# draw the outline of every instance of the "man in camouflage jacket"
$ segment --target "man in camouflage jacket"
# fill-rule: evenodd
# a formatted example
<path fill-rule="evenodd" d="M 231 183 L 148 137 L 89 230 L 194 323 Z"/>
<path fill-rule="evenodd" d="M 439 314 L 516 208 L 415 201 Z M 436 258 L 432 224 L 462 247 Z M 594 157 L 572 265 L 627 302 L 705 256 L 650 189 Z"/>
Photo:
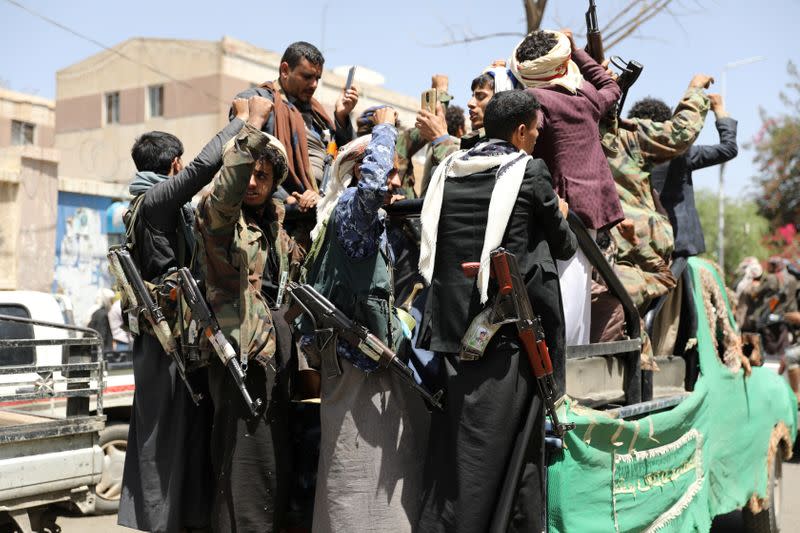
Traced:
<path fill-rule="evenodd" d="M 707 75 L 696 75 L 670 119 L 657 122 L 649 118 L 629 118 L 625 126 L 613 131 L 611 127 L 603 135 L 602 144 L 614 177 L 625 217 L 633 226 L 633 239 L 624 238 L 618 226 L 610 231 L 616 247 L 615 261 L 617 269 L 627 290 L 640 312 L 644 312 L 651 301 L 667 293 L 677 283 L 669 269 L 670 259 L 674 245 L 673 231 L 669 219 L 654 197 L 650 182 L 650 171 L 654 165 L 671 159 L 685 152 L 696 139 L 702 129 L 709 106 L 709 98 L 702 89 L 711 81 Z"/>
<path fill-rule="evenodd" d="M 199 248 L 197 253 L 206 283 L 206 295 L 225 335 L 236 349 L 246 371 L 245 385 L 253 398 L 261 398 L 265 405 L 257 418 L 252 418 L 230 376 L 217 357 L 212 357 L 209 372 L 209 384 L 214 407 L 211 452 L 215 483 L 212 523 L 213 531 L 280 531 L 284 526 L 291 458 L 288 434 L 288 393 L 285 374 L 290 339 L 280 333 L 282 318 L 277 315 L 288 268 L 291 241 L 282 229 L 283 208 L 272 199 L 272 194 L 287 175 L 286 151 L 277 139 L 260 131 L 272 109 L 272 103 L 264 97 L 254 96 L 249 99 L 249 118 L 241 133 L 227 144 L 223 156 L 223 169 L 213 184 L 212 191 L 201 199 L 198 209 L 197 227 Z"/>

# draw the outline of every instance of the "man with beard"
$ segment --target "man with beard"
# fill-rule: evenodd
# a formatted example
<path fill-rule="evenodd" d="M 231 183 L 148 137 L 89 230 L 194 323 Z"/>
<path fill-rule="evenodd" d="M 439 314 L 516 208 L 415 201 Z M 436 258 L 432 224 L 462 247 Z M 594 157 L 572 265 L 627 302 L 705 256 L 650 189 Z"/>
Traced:
<path fill-rule="evenodd" d="M 470 361 L 460 357 L 461 341 L 471 323 L 489 303 L 489 294 L 497 289 L 490 285 L 489 253 L 501 245 L 515 255 L 534 310 L 540 315 L 555 372 L 563 376 L 565 360 L 564 322 L 555 260 L 572 256 L 578 244 L 564 217 L 544 162 L 530 157 L 538 136 L 538 102 L 531 92 L 507 91 L 495 95 L 485 108 L 486 139 L 469 150 L 458 151 L 442 163 L 433 178 L 422 211 L 422 243 L 420 271 L 431 285 L 419 335 L 419 346 L 436 352 L 441 361 L 439 379 L 445 388 L 445 411 L 433 413 L 426 462 L 422 512 L 417 531 L 423 533 L 440 532 L 477 533 L 489 530 L 514 444 L 523 427 L 536 387 L 529 362 L 513 324 L 500 327 L 481 357 Z M 541 415 L 530 441 L 512 511 L 512 531 L 543 531 L 542 486 L 544 427 Z M 464 276 L 462 264 L 480 261 L 477 282 Z"/>
<path fill-rule="evenodd" d="M 322 106 L 314 97 L 324 67 L 324 57 L 316 47 L 304 41 L 299 41 L 289 45 L 282 56 L 277 80 L 264 83 L 260 86 L 243 91 L 237 97 L 246 98 L 256 94 L 274 101 L 274 110 L 264 126 L 264 131 L 277 137 L 287 150 L 289 178 L 283 188 L 305 207 L 313 207 L 319 200 L 318 189 L 323 177 L 328 148 L 332 142 L 341 147 L 354 137 L 350 114 L 358 101 L 358 91 L 355 85 L 342 94 L 335 104 L 333 121 Z"/>
<path fill-rule="evenodd" d="M 194 406 L 186 389 L 177 376 L 175 365 L 155 336 L 144 331 L 133 339 L 133 369 L 136 386 L 133 402 L 118 519 L 120 526 L 154 532 L 167 532 L 208 528 L 209 523 L 210 483 L 208 453 L 210 422 L 210 408 L 208 400 Z M 174 135 L 156 131 L 143 134 L 134 143 L 131 154 L 138 171 L 129 188 L 133 197 L 130 219 L 126 217 L 126 230 L 132 257 L 144 280 L 158 284 L 171 268 L 188 266 L 196 244 L 192 230 L 194 211 L 188 202 L 209 182 L 220 167 L 223 145 L 241 129 L 247 117 L 247 101 L 238 99 L 233 102 L 234 119 L 205 146 L 195 160 L 185 167 L 182 163 L 183 145 Z M 205 381 L 204 375 L 197 375 L 196 387 Z"/>
<path fill-rule="evenodd" d="M 286 152 L 279 141 L 261 130 L 274 106 L 271 101 L 255 95 L 249 99 L 249 118 L 242 132 L 225 147 L 222 171 L 198 206 L 197 230 L 200 236 L 197 256 L 206 281 L 206 296 L 224 334 L 235 348 L 246 373 L 245 384 L 252 398 L 263 399 L 263 408 L 253 417 L 232 378 L 217 356 L 210 357 L 209 386 L 214 406 L 211 451 L 215 485 L 211 527 L 215 531 L 280 531 L 285 527 L 291 458 L 288 429 L 288 392 L 287 371 L 292 337 L 282 327 L 283 319 L 278 309 L 293 246 L 282 227 L 283 206 L 271 197 L 288 172 Z"/>
<path fill-rule="evenodd" d="M 387 369 L 380 369 L 375 361 L 341 339 L 332 340 L 323 347 L 316 346 L 308 336 L 301 342 L 310 352 L 318 348 L 321 359 L 321 442 L 313 525 L 314 532 L 411 531 L 417 518 L 421 476 L 420 456 L 423 452 L 427 433 L 427 415 L 421 397 Z M 392 257 L 387 245 L 385 214 L 380 207 L 392 201 L 391 190 L 402 186 L 397 173 L 395 111 L 389 107 L 375 110 L 375 125 L 371 136 L 360 137 L 341 149 L 333 168 L 333 174 L 317 211 L 317 225 L 312 234 L 315 240 L 307 262 L 307 282 L 328 299 L 344 314 L 366 327 L 394 350 L 398 350 L 411 327 L 402 322 L 394 305 L 392 282 Z"/>

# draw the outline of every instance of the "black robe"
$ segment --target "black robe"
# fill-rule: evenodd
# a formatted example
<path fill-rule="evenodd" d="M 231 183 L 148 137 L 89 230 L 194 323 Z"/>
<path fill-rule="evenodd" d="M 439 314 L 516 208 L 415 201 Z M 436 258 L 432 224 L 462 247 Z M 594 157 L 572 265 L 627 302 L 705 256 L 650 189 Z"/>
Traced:
<path fill-rule="evenodd" d="M 209 452 L 211 405 L 207 395 L 199 407 L 194 405 L 176 371 L 175 366 L 155 337 L 145 334 L 135 337 L 133 347 L 133 363 L 135 386 L 118 519 L 120 525 L 145 531 L 162 532 L 178 531 L 185 527 L 203 528 L 208 526 L 211 503 L 211 466 Z M 176 175 L 151 187 L 145 194 L 136 223 L 133 257 L 145 280 L 155 281 L 172 267 L 177 267 L 178 231 L 182 231 L 181 208 L 211 180 L 220 167 L 224 144 L 241 129 L 243 122 L 235 118 L 204 147 L 199 156 Z M 207 381 L 202 373 L 193 376 L 196 391 L 207 386 Z"/>
<path fill-rule="evenodd" d="M 517 435 L 522 429 L 536 389 L 527 357 L 521 349 L 514 326 L 501 328 L 480 360 L 460 361 L 457 354 L 461 339 L 472 319 L 482 309 L 474 280 L 465 278 L 461 270 L 462 262 L 479 261 L 487 222 L 489 202 L 497 168 L 463 178 L 449 178 L 445 184 L 432 282 L 421 327 L 420 346 L 435 350 L 442 361 L 438 378 L 446 389 L 445 411 L 433 411 L 426 464 L 422 514 L 417 529 L 420 533 L 482 533 L 489 529 Z M 541 316 L 558 380 L 563 384 L 565 353 L 563 314 L 555 259 L 568 259 L 576 251 L 576 238 L 561 215 L 546 166 L 541 160 L 530 160 L 503 241 L 503 246 L 515 254 L 535 312 Z M 528 447 L 511 514 L 510 527 L 512 531 L 541 531 L 543 527 L 543 418 L 540 414 Z"/>

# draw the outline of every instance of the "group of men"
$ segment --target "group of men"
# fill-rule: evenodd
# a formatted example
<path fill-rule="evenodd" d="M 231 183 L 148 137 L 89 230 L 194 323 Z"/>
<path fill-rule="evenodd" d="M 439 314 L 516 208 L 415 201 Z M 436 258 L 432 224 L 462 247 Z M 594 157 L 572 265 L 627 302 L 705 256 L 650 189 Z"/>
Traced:
<path fill-rule="evenodd" d="M 607 235 L 618 270 L 641 281 L 629 289 L 642 312 L 677 283 L 669 268 L 686 229 L 681 213 L 691 195 L 690 169 L 702 166 L 689 150 L 709 109 L 708 76 L 696 76 L 675 112 L 616 121 L 620 89 L 610 71 L 575 45 L 571 33 L 539 30 L 524 37 L 507 62 L 495 62 L 473 80 L 468 108 L 471 131 L 466 133 L 463 111 L 450 104 L 445 76 L 432 78 L 440 96 L 436 111 L 420 110 L 415 126 L 399 132 L 396 110 L 383 106 L 367 109 L 352 124 L 359 93 L 355 85 L 342 91 L 332 115 L 313 97 L 325 63 L 321 52 L 305 41 L 289 45 L 280 61 L 279 78 L 243 92 L 233 100 L 229 123 L 184 167 L 181 141 L 166 132 L 150 132 L 137 138 L 131 153 L 138 172 L 129 189 L 134 198 L 127 221 L 129 248 L 143 278 L 158 288 L 178 268 L 189 267 L 242 367 L 247 392 L 264 403 L 254 412 L 245 404 L 236 380 L 210 344 L 200 342 L 202 358 L 187 378 L 205 398 L 195 405 L 157 338 L 142 328 L 133 345 L 136 387 L 119 514 L 120 525 L 148 531 L 361 531 L 482 532 L 497 522 L 497 494 L 514 478 L 512 505 L 503 520 L 513 532 L 544 529 L 544 414 L 538 413 L 533 434 L 519 444 L 537 387 L 527 354 L 513 324 L 496 327 L 480 356 L 463 352 L 464 336 L 498 295 L 491 253 L 501 247 L 515 256 L 528 298 L 541 320 L 558 387 L 564 393 L 566 345 L 589 343 L 595 318 L 592 309 L 592 269 L 565 217 L 572 210 L 592 236 Z M 348 335 L 318 331 L 309 316 L 293 313 L 292 280 L 312 287 L 346 316 L 366 328 L 410 366 L 425 389 L 444 391 L 443 406 L 433 406 Z M 388 205 L 418 195 L 424 196 L 418 223 L 387 215 Z M 662 183 L 664 211 L 649 175 L 654 165 L 672 160 Z M 411 156 L 427 145 L 421 183 L 415 181 Z M 508 472 L 509 457 L 522 444 L 520 471 Z M 722 102 L 711 99 L 720 126 Z M 206 188 L 195 208 L 190 201 Z M 681 170 L 671 169 L 687 153 Z"/>

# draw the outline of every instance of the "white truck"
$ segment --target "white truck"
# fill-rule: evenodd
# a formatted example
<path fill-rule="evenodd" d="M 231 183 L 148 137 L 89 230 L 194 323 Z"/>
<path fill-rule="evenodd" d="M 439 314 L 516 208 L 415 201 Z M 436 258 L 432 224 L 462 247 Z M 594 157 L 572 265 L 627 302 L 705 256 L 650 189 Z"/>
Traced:
<path fill-rule="evenodd" d="M 65 314 L 56 297 L 45 293 L 25 291 L 0 291 L 0 529 L 4 522 L 14 521 L 22 531 L 41 528 L 46 521 L 45 504 L 67 501 L 72 502 L 84 513 L 115 511 L 118 505 L 127 436 L 127 424 L 104 424 L 110 411 L 128 421 L 133 386 L 130 367 L 115 361 L 110 371 L 106 371 L 101 342 L 94 331 L 65 324 Z"/>

